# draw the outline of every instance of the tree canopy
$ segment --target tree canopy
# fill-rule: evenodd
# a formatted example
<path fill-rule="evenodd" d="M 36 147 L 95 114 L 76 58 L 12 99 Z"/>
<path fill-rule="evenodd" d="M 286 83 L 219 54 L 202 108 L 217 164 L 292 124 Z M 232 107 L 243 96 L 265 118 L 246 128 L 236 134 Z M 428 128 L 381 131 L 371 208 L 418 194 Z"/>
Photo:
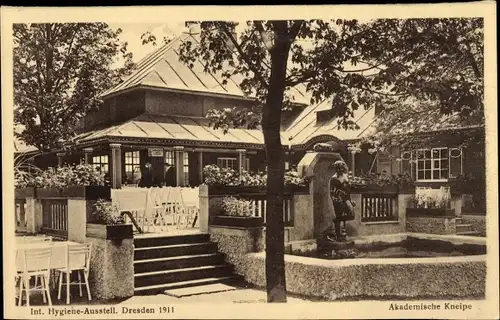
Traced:
<path fill-rule="evenodd" d="M 122 77 L 130 73 L 133 66 L 132 53 L 127 52 L 127 43 L 119 42 L 120 29 L 114 31 L 106 23 L 48 23 L 46 24 L 17 24 L 13 25 L 14 47 L 14 122 L 24 127 L 23 132 L 15 132 L 16 136 L 22 139 L 26 144 L 36 146 L 41 152 L 60 147 L 62 142 L 74 135 L 74 127 L 79 119 L 90 109 L 99 107 L 100 103 L 99 93 L 121 81 Z M 125 62 L 123 67 L 113 69 L 113 63 L 119 58 L 123 58 Z"/>
<path fill-rule="evenodd" d="M 185 42 L 180 49 L 180 59 L 189 66 L 198 59 L 203 62 L 205 71 L 222 75 L 225 80 L 236 74 L 243 76 L 240 86 L 247 95 L 255 96 L 260 103 L 248 110 L 234 108 L 210 112 L 209 117 L 215 127 L 247 126 L 263 128 L 268 171 L 267 189 L 266 274 L 269 302 L 286 301 L 286 284 L 284 272 L 283 242 L 284 238 L 282 210 L 284 162 L 283 151 L 279 133 L 282 110 L 294 99 L 289 90 L 298 85 L 308 91 L 312 103 L 326 100 L 331 102 L 330 117 L 336 119 L 344 129 L 357 128 L 353 119 L 354 111 L 360 108 L 386 107 L 384 114 L 395 115 L 389 125 L 378 124 L 379 133 L 385 129 L 387 133 L 409 120 L 394 110 L 412 110 L 417 105 L 436 117 L 456 113 L 463 119 L 482 118 L 483 110 L 482 100 L 483 92 L 482 72 L 483 58 L 482 19 L 386 19 L 362 22 L 355 20 L 334 19 L 336 20 L 248 21 L 238 34 L 236 22 L 212 21 L 194 22 L 200 25 L 199 43 Z"/>

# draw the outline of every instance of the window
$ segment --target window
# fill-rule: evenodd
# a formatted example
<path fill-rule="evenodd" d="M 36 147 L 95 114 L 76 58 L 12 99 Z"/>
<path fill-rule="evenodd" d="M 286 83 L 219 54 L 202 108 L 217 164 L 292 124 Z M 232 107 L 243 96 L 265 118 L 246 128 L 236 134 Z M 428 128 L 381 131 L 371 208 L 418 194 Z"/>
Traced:
<path fill-rule="evenodd" d="M 449 171 L 448 148 L 434 148 L 432 149 L 422 149 L 416 150 L 416 168 L 417 180 L 444 180 L 448 179 L 449 175 Z"/>
<path fill-rule="evenodd" d="M 176 179 L 175 172 L 174 152 L 172 151 L 165 151 L 165 164 L 164 162 L 165 168 L 165 184 L 168 186 L 174 186 L 176 185 L 175 180 Z"/>
<path fill-rule="evenodd" d="M 183 169 L 184 185 L 189 185 L 189 155 L 187 152 L 183 152 Z"/>
<path fill-rule="evenodd" d="M 399 160 L 401 167 L 401 173 L 409 174 L 418 181 L 427 181 L 446 180 L 450 178 L 455 178 L 462 173 L 463 150 L 460 148 L 453 148 L 439 147 L 441 148 L 424 149 L 420 149 L 413 151 L 403 151 Z"/>
<path fill-rule="evenodd" d="M 238 159 L 236 158 L 218 158 L 217 161 L 217 166 L 221 168 L 228 168 L 238 171 Z"/>
<path fill-rule="evenodd" d="M 108 173 L 109 172 L 109 168 L 108 155 L 102 155 L 100 156 L 94 156 L 93 159 L 93 166 L 98 170 L 99 170 L 104 173 Z"/>
<path fill-rule="evenodd" d="M 133 176 L 135 172 L 140 171 L 140 152 L 138 151 L 134 151 L 130 152 L 125 152 L 125 172 L 127 179 L 127 180 L 131 181 L 134 180 Z"/>

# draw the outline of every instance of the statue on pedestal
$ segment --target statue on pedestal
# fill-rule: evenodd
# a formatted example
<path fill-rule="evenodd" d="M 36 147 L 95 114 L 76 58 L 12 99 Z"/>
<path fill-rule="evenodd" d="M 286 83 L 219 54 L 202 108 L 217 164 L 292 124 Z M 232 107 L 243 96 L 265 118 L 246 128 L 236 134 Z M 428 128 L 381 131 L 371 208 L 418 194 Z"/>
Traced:
<path fill-rule="evenodd" d="M 334 242 L 341 242 L 346 241 L 347 234 L 345 225 L 346 221 L 354 220 L 354 210 L 355 204 L 351 201 L 348 175 L 348 168 L 346 163 L 341 160 L 336 160 L 333 165 L 335 172 L 330 181 L 330 194 L 332 201 L 335 214 L 334 223 L 335 229 L 333 234 L 327 234 L 327 240 Z"/>

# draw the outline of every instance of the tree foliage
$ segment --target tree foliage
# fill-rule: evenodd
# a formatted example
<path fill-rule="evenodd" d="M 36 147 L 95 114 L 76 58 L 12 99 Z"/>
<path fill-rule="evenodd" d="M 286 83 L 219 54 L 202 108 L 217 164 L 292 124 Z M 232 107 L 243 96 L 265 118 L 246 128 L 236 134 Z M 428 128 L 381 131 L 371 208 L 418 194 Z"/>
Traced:
<path fill-rule="evenodd" d="M 127 52 L 127 44 L 119 41 L 120 29 L 113 31 L 106 23 L 48 23 L 46 24 L 15 24 L 13 28 L 14 44 L 14 122 L 24 127 L 24 131 L 14 133 L 29 145 L 35 146 L 42 151 L 60 147 L 62 142 L 73 135 L 75 123 L 89 110 L 100 106 L 99 93 L 121 81 L 133 68 L 132 54 Z M 120 57 L 125 60 L 124 67 L 112 69 L 113 63 Z"/>
<path fill-rule="evenodd" d="M 191 67 L 197 59 L 203 63 L 205 71 L 221 75 L 225 84 L 230 77 L 241 76 L 240 86 L 246 95 L 256 97 L 258 103 L 250 109 L 229 108 L 208 113 L 214 127 L 226 129 L 235 126 L 259 127 L 263 130 L 268 171 L 267 187 L 266 256 L 266 277 L 269 302 L 286 301 L 286 283 L 284 275 L 283 243 L 284 239 L 282 209 L 284 174 L 284 154 L 279 132 L 282 110 L 294 102 L 294 87 L 307 92 L 311 103 L 327 101 L 332 105 L 330 115 L 344 129 L 359 128 L 353 119 L 355 110 L 388 107 L 384 115 L 395 115 L 385 128 L 390 131 L 411 119 L 420 118 L 417 112 L 406 113 L 405 109 L 429 113 L 428 118 L 457 114 L 462 119 L 482 118 L 483 111 L 482 100 L 483 93 L 482 72 L 483 59 L 481 19 L 387 19 L 361 22 L 356 20 L 334 19 L 336 20 L 249 21 L 243 26 L 227 21 L 198 21 L 201 30 L 197 41 L 184 41 L 180 48 L 180 60 Z M 380 133 L 385 129 L 383 125 L 378 127 Z M 237 27 L 242 27 L 240 32 L 236 33 Z"/>

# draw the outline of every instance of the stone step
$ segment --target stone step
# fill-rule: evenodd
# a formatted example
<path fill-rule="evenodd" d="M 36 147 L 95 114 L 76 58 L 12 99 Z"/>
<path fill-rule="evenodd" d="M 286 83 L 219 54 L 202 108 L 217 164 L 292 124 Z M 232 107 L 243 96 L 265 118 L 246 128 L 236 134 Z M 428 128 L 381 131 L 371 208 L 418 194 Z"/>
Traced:
<path fill-rule="evenodd" d="M 164 294 L 178 298 L 196 295 L 206 294 L 213 293 L 222 292 L 233 291 L 237 289 L 236 287 L 220 283 L 215 283 L 213 284 L 209 284 L 190 287 L 181 288 L 175 289 L 169 289 L 165 290 Z"/>
<path fill-rule="evenodd" d="M 164 293 L 165 290 L 171 290 L 181 288 L 185 288 L 197 286 L 213 284 L 218 283 L 232 283 L 236 281 L 237 277 L 231 276 L 227 276 L 223 277 L 215 277 L 205 278 L 185 281 L 175 282 L 177 283 L 158 284 L 146 286 L 138 287 L 134 287 L 135 294 L 142 295 L 151 294 L 155 294 Z"/>
<path fill-rule="evenodd" d="M 180 244 L 159 246 L 147 247 L 140 247 L 134 249 L 134 260 L 136 261 L 146 259 L 150 259 L 167 257 L 178 256 L 192 255 L 201 254 L 216 253 L 217 249 L 217 243 L 206 242 L 204 243 L 194 243 Z"/>
<path fill-rule="evenodd" d="M 202 254 L 178 256 L 166 257 L 159 258 L 138 260 L 134 261 L 134 270 L 136 274 L 154 271 L 178 269 L 196 267 L 207 265 L 218 265 L 224 263 L 224 255 L 220 253 L 205 253 L 207 254 Z"/>
<path fill-rule="evenodd" d="M 461 232 L 473 231 L 472 226 L 471 224 L 456 224 L 456 230 L 457 234 Z"/>
<path fill-rule="evenodd" d="M 165 270 L 139 273 L 134 275 L 134 287 L 140 287 L 163 284 L 173 284 L 177 282 L 180 282 L 199 279 L 208 278 L 227 277 L 232 275 L 233 267 L 228 264 L 223 264 L 221 265 L 213 265 L 197 267 L 172 270 Z"/>
<path fill-rule="evenodd" d="M 465 231 L 461 232 L 457 232 L 456 234 L 458 235 L 467 236 L 480 236 L 480 232 L 474 231 Z"/>
<path fill-rule="evenodd" d="M 134 238 L 134 244 L 136 248 L 151 247 L 159 246 L 176 245 L 181 244 L 200 243 L 209 242 L 209 234 L 199 233 L 201 234 L 178 235 L 166 236 L 153 236 L 149 237 L 147 236 Z"/>

